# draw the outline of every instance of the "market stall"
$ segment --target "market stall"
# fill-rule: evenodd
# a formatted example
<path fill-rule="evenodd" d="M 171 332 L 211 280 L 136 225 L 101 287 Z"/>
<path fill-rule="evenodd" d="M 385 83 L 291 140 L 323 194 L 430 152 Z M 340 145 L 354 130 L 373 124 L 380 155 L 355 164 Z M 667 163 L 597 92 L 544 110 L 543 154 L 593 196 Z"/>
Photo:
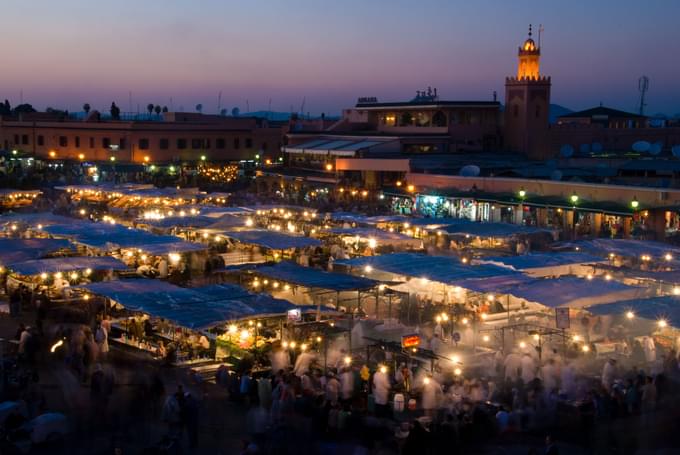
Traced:
<path fill-rule="evenodd" d="M 534 253 L 525 255 L 504 257 L 486 257 L 478 261 L 481 263 L 492 264 L 511 268 L 513 270 L 520 271 L 535 277 L 558 277 L 564 275 L 573 275 L 584 276 L 589 273 L 593 273 L 594 266 L 608 262 L 600 257 L 578 252 L 563 252 L 561 253 Z"/>
<path fill-rule="evenodd" d="M 99 257 L 88 257 L 70 256 L 68 257 L 60 257 L 28 260 L 20 262 L 14 262 L 7 265 L 7 289 L 11 291 L 23 285 L 32 290 L 46 289 L 50 296 L 60 298 L 69 296 L 71 287 L 92 281 L 113 278 L 113 273 L 129 269 L 124 263 L 112 257 L 105 256 Z"/>
<path fill-rule="evenodd" d="M 54 255 L 71 254 L 73 251 L 73 246 L 68 240 L 60 239 L 35 238 L 27 239 L 16 239 L 0 238 L 0 267 L 6 267 L 11 264 L 19 262 L 42 258 Z"/>
<path fill-rule="evenodd" d="M 322 307 L 333 307 L 337 309 L 343 307 L 352 309 L 363 308 L 378 311 L 374 300 L 378 297 L 386 299 L 384 295 L 385 286 L 380 286 L 380 282 L 371 279 L 340 273 L 332 273 L 308 267 L 303 267 L 291 262 L 281 262 L 274 265 L 255 268 L 249 273 L 257 277 L 250 282 L 250 286 L 257 291 L 265 290 L 274 296 L 288 300 L 298 305 L 312 305 Z"/>
<path fill-rule="evenodd" d="M 523 253 L 535 249 L 544 249 L 554 241 L 556 231 L 548 229 L 505 223 L 472 223 L 466 222 L 443 227 L 439 231 L 449 236 L 451 240 L 451 248 L 456 249 L 470 248 L 485 250 L 503 250 L 513 253 Z"/>
<path fill-rule="evenodd" d="M 336 237 L 339 237 L 344 245 L 351 248 L 358 254 L 373 254 L 374 252 L 388 249 L 390 250 L 423 249 L 423 244 L 422 240 L 410 236 L 395 232 L 391 232 L 379 229 L 365 228 L 334 228 L 326 231 L 321 231 L 321 234 L 329 234 Z"/>

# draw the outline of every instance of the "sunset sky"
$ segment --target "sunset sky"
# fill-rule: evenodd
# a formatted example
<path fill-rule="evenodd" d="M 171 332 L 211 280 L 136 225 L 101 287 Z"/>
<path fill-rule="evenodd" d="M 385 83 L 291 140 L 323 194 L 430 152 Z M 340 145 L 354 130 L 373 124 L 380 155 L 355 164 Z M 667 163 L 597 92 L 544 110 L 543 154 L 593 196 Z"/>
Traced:
<path fill-rule="evenodd" d="M 273 111 L 298 110 L 305 97 L 305 112 L 337 114 L 360 96 L 375 96 L 384 101 L 405 100 L 429 85 L 437 87 L 443 99 L 490 99 L 495 89 L 502 99 L 504 77 L 515 73 L 517 48 L 526 36 L 528 24 L 544 24 L 542 73 L 553 77 L 553 102 L 578 110 L 602 103 L 625 110 L 635 110 L 638 102 L 638 77 L 646 74 L 650 79 L 648 113 L 680 114 L 680 0 L 572 0 L 568 1 L 446 0 L 335 0 L 109 0 L 3 0 L 2 15 L 0 96 L 18 104 L 20 96 L 40 109 L 50 106 L 76 111 L 87 101 L 96 109 L 107 109 L 113 100 L 128 112 L 131 91 L 133 112 L 150 102 L 165 105 L 192 110 L 197 103 L 203 103 L 205 112 L 216 112 L 218 92 L 222 91 L 222 107 L 246 109 L 247 99 L 251 110 L 266 110 L 270 97 Z"/>

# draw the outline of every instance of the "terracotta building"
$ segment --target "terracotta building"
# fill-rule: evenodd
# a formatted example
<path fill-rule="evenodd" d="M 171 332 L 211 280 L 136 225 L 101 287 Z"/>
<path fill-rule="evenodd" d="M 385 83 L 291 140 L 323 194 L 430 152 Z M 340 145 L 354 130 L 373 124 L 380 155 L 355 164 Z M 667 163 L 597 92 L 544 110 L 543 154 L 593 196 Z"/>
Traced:
<path fill-rule="evenodd" d="M 42 114 L 25 114 L 20 118 L 0 118 L 0 142 L 5 150 L 16 150 L 41 159 L 104 161 L 114 157 L 117 162 L 152 163 L 199 161 L 203 155 L 211 161 L 234 161 L 253 158 L 257 155 L 272 158 L 278 158 L 285 128 L 279 125 L 270 125 L 265 119 L 217 116 L 194 113 L 171 113 L 166 113 L 157 121 L 120 121 L 102 120 L 94 113 L 84 120 L 60 119 Z"/>

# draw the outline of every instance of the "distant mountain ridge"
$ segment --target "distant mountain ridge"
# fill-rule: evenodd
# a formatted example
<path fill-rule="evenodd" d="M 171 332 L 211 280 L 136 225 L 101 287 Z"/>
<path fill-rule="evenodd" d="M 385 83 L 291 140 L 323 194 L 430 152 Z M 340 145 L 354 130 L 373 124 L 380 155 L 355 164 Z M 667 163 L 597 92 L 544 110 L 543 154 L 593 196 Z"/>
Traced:
<path fill-rule="evenodd" d="M 551 124 L 556 123 L 558 117 L 574 112 L 573 110 L 557 104 L 550 104 L 549 113 L 549 123 Z"/>

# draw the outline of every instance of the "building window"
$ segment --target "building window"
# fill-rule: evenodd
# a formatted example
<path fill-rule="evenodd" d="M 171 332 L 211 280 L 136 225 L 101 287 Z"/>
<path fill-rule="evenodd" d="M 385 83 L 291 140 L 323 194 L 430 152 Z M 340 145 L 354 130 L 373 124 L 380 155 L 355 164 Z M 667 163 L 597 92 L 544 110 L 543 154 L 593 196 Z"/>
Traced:
<path fill-rule="evenodd" d="M 122 149 L 126 149 L 127 144 L 126 139 L 127 138 L 121 138 L 119 141 L 119 148 Z"/>
<path fill-rule="evenodd" d="M 14 135 L 14 144 L 19 144 L 19 135 L 17 134 L 18 135 Z"/>
<path fill-rule="evenodd" d="M 95 148 L 95 139 L 92 137 L 90 137 L 89 140 L 89 148 Z"/>
<path fill-rule="evenodd" d="M 74 140 L 75 142 L 75 146 L 76 148 L 80 148 L 80 138 L 79 136 L 75 136 Z"/>
<path fill-rule="evenodd" d="M 187 140 L 183 138 L 179 138 L 178 140 L 177 138 L 177 149 L 178 149 L 182 150 L 187 148 Z"/>
<path fill-rule="evenodd" d="M 58 142 L 60 147 L 67 147 L 68 145 L 68 138 L 65 136 L 59 136 L 59 140 Z"/>
<path fill-rule="evenodd" d="M 201 149 L 203 146 L 203 141 L 204 140 L 195 138 L 191 140 L 191 145 L 192 149 Z"/>
<path fill-rule="evenodd" d="M 211 140 L 209 139 L 205 139 L 204 142 L 204 148 L 206 149 L 210 149 L 211 145 Z"/>
<path fill-rule="evenodd" d="M 148 150 L 149 148 L 149 140 L 145 138 L 141 138 L 143 139 L 140 139 L 138 145 L 139 149 L 144 150 Z"/>
<path fill-rule="evenodd" d="M 29 143 L 29 136 L 25 134 L 23 134 L 21 140 L 22 138 L 22 144 L 24 145 L 28 145 Z"/>
<path fill-rule="evenodd" d="M 240 147 L 240 140 L 237 136 L 235 139 L 234 137 L 234 149 L 239 149 Z"/>
<path fill-rule="evenodd" d="M 246 138 L 245 141 L 245 147 L 247 148 L 251 148 L 253 147 L 252 138 Z"/>
<path fill-rule="evenodd" d="M 446 117 L 446 116 L 443 111 L 436 111 L 433 116 L 432 118 L 432 122 L 433 126 L 438 127 L 445 127 L 447 122 Z"/>
<path fill-rule="evenodd" d="M 110 138 L 106 137 L 105 137 L 103 138 L 102 139 L 102 147 L 105 149 L 109 149 L 111 144 L 111 142 Z"/>
<path fill-rule="evenodd" d="M 216 141 L 216 148 L 219 149 L 224 149 L 225 147 L 225 139 L 223 138 L 217 138 Z"/>
<path fill-rule="evenodd" d="M 44 136 L 42 135 L 38 135 L 37 138 L 37 145 L 42 146 L 44 146 Z"/>
<path fill-rule="evenodd" d="M 169 147 L 169 140 L 166 138 L 161 138 L 159 142 L 159 148 L 163 150 L 167 150 Z"/>

